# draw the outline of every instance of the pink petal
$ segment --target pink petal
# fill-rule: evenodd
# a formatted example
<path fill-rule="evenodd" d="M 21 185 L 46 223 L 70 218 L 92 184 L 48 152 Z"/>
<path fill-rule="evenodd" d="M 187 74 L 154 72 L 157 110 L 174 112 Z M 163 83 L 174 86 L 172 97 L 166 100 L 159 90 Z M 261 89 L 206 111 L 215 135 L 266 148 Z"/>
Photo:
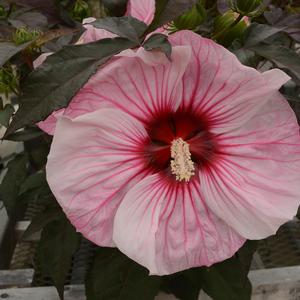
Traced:
<path fill-rule="evenodd" d="M 157 50 L 147 51 L 142 47 L 141 47 L 137 49 L 129 49 L 125 50 L 115 56 L 118 57 L 139 58 L 146 64 L 150 66 L 154 66 L 165 65 L 169 64 L 169 62 L 167 56 L 161 51 Z M 180 46 L 178 49 L 178 46 L 176 50 L 177 52 L 179 48 L 180 50 L 181 51 L 186 51 L 186 55 L 190 58 L 190 47 L 186 46 Z M 176 57 L 175 55 L 174 60 Z"/>
<path fill-rule="evenodd" d="M 83 23 L 86 30 L 81 36 L 77 42 L 76 44 L 83 44 L 92 42 L 106 38 L 111 38 L 116 37 L 116 35 L 110 32 L 103 29 L 99 29 L 94 27 L 93 25 L 89 25 L 89 23 L 91 23 L 95 21 L 97 19 L 93 18 L 87 18 L 83 20 Z"/>
<path fill-rule="evenodd" d="M 125 53 L 117 58 L 112 60 L 100 69 L 76 95 L 65 110 L 64 115 L 73 118 L 83 114 L 91 112 L 104 107 L 112 107 L 120 109 L 143 121 L 147 120 L 151 116 L 161 110 L 176 108 L 181 98 L 181 79 L 190 56 L 190 51 L 188 47 L 174 47 L 171 63 L 161 52 L 155 54 L 141 49 L 136 52 Z M 42 129 L 51 129 L 46 132 L 53 134 L 56 120 L 55 114 L 42 123 Z"/>
<path fill-rule="evenodd" d="M 34 69 L 35 69 L 41 65 L 46 59 L 46 58 L 52 54 L 52 52 L 48 52 L 50 53 L 45 53 L 41 54 L 38 58 L 34 60 L 33 65 Z"/>
<path fill-rule="evenodd" d="M 155 9 L 155 0 L 129 0 L 126 14 L 136 18 L 140 20 L 149 25 L 152 21 L 154 17 Z"/>
<path fill-rule="evenodd" d="M 151 274 L 164 275 L 173 273 L 196 266 L 208 266 L 231 257 L 242 245 L 245 240 L 241 237 L 208 209 L 204 201 L 199 180 L 195 178 L 190 184 L 173 183 L 162 174 L 147 176 L 128 192 L 118 209 L 115 218 L 113 234 L 113 239 L 119 249 L 131 258 L 149 269 Z"/>
<path fill-rule="evenodd" d="M 249 119 L 269 100 L 269 96 L 280 88 L 289 78 L 285 73 L 277 69 L 261 74 L 257 70 L 242 65 L 234 55 L 226 49 L 213 41 L 202 37 L 190 31 L 181 31 L 170 36 L 170 40 L 173 45 L 190 45 L 192 49 L 192 57 L 183 78 L 184 94 L 182 106 L 192 108 L 197 110 L 207 117 L 211 124 L 214 132 L 221 132 L 228 131 L 243 124 Z"/>
<path fill-rule="evenodd" d="M 141 144 L 147 137 L 144 127 L 139 122 L 123 112 L 111 109 L 102 109 L 71 120 L 63 117 L 59 119 L 47 163 L 47 179 L 50 187 L 57 200 L 72 223 L 84 236 L 98 245 L 107 246 L 112 246 L 112 229 L 115 212 L 126 192 L 146 174 L 143 157 L 141 157 Z"/>
<path fill-rule="evenodd" d="M 276 233 L 280 225 L 293 218 L 300 203 L 300 143 L 299 128 L 294 114 L 286 101 L 277 92 L 245 125 L 229 133 L 221 135 L 219 139 L 220 154 L 214 165 L 208 170 L 200 172 L 200 180 L 206 201 L 211 210 L 244 237 L 250 239 L 261 239 Z"/>
<path fill-rule="evenodd" d="M 102 108 L 108 108 L 113 106 L 106 102 L 100 102 L 97 98 L 93 97 L 89 97 L 86 93 L 84 89 L 82 89 L 75 96 L 70 103 L 68 107 L 60 109 L 54 112 L 48 117 L 43 121 L 41 121 L 36 125 L 40 126 L 38 127 L 50 135 L 53 135 L 54 133 L 57 121 L 60 116 L 66 116 L 72 119 L 76 117 L 84 114 L 89 113 Z"/>
<path fill-rule="evenodd" d="M 109 63 L 94 76 L 84 88 L 85 97 L 92 99 L 99 102 L 105 101 L 111 105 L 128 113 L 145 123 L 151 117 L 160 112 L 168 109 L 170 110 L 176 108 L 181 98 L 181 79 L 188 61 L 190 52 L 188 47 L 174 47 L 172 57 L 172 62 L 168 61 L 163 55 L 156 55 L 156 61 L 154 63 L 153 54 L 141 49 L 135 53 L 133 57 L 123 56 L 113 63 Z"/>
<path fill-rule="evenodd" d="M 57 124 L 57 119 L 64 114 L 65 110 L 64 108 L 57 111 L 55 111 L 45 120 L 37 123 L 38 127 L 48 134 L 51 135 L 53 135 L 55 130 L 56 122 Z"/>

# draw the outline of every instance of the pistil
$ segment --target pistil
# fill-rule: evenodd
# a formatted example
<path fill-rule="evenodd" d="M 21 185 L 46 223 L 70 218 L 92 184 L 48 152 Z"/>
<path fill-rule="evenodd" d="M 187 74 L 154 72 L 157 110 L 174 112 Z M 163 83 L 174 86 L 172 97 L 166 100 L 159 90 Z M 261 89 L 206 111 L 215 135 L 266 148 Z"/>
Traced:
<path fill-rule="evenodd" d="M 191 158 L 191 154 L 189 148 L 189 144 L 186 142 L 181 138 L 178 138 L 172 141 L 171 150 L 171 168 L 172 174 L 176 175 L 176 180 L 181 181 L 185 180 L 187 183 L 194 174 L 195 176 L 194 169 L 195 171 L 194 163 Z"/>

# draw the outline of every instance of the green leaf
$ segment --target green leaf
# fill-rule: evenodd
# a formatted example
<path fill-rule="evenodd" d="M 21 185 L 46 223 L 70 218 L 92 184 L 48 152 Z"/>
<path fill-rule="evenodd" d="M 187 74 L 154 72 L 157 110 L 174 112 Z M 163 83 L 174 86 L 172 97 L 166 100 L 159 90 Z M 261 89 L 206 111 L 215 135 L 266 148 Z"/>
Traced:
<path fill-rule="evenodd" d="M 111 17 L 100 19 L 97 20 L 91 23 L 90 24 L 97 28 L 104 29 L 117 35 L 121 37 L 126 38 L 138 44 L 139 44 L 140 38 L 143 34 L 147 28 L 147 25 L 141 21 L 135 18 L 127 16 L 123 16 L 125 17 Z"/>
<path fill-rule="evenodd" d="M 157 33 L 159 34 L 154 34 L 152 35 L 144 42 L 143 47 L 147 50 L 149 51 L 154 50 L 159 50 L 165 53 L 168 58 L 171 59 L 172 47 L 166 35 Z"/>
<path fill-rule="evenodd" d="M 283 95 L 287 100 L 291 102 L 300 103 L 300 97 L 283 94 Z"/>
<path fill-rule="evenodd" d="M 250 48 L 254 51 L 259 55 L 271 61 L 276 64 L 280 68 L 285 69 L 292 77 L 299 81 L 300 79 L 300 56 L 296 52 L 291 49 L 276 45 L 261 44 Z"/>
<path fill-rule="evenodd" d="M 282 31 L 287 28 L 285 27 L 278 28 L 264 24 L 253 23 L 248 27 L 246 35 L 246 40 L 244 46 L 247 48 L 254 46 L 277 33 Z"/>
<path fill-rule="evenodd" d="M 26 128 L 26 129 L 10 134 L 9 135 L 4 137 L 5 140 L 20 142 L 25 142 L 36 138 L 41 136 L 45 134 L 43 131 L 37 128 Z"/>
<path fill-rule="evenodd" d="M 161 282 L 161 278 L 156 276 L 149 276 L 147 270 L 131 260 L 119 251 L 117 249 L 109 248 L 99 248 L 95 255 L 94 261 L 86 279 L 86 286 L 87 300 L 111 300 L 115 299 L 122 300 L 153 300 L 157 294 L 158 294 Z"/>
<path fill-rule="evenodd" d="M 257 56 L 255 52 L 251 50 L 243 48 L 239 48 L 241 49 L 233 50 L 233 52 L 242 64 L 248 66 L 255 68 L 261 60 L 259 56 Z"/>
<path fill-rule="evenodd" d="M 202 287 L 205 292 L 215 300 L 250 300 L 251 296 L 252 289 L 251 284 L 247 276 L 248 274 L 241 262 L 237 257 L 233 257 L 222 262 L 214 265 L 208 268 L 202 268 L 200 274 L 199 278 L 202 282 Z"/>
<path fill-rule="evenodd" d="M 27 177 L 21 185 L 19 193 L 22 194 L 29 191 L 34 189 L 39 188 L 44 185 L 47 184 L 46 179 L 46 174 L 43 172 L 40 172 L 36 173 Z"/>
<path fill-rule="evenodd" d="M 38 215 L 33 219 L 28 227 L 22 236 L 22 239 L 26 239 L 28 238 L 35 233 L 40 231 L 41 230 L 47 225 L 54 221 L 55 221 L 64 217 L 62 210 L 59 208 L 52 208 L 45 211 Z"/>
<path fill-rule="evenodd" d="M 119 17 L 123 16 L 126 12 L 128 0 L 102 0 L 102 2 L 107 11 L 108 11 L 109 15 L 113 15 L 114 16 Z"/>
<path fill-rule="evenodd" d="M 27 173 L 28 157 L 25 155 L 18 155 L 12 160 L 7 164 L 7 172 L 0 186 L 0 201 L 2 201 L 9 215 L 13 214 L 16 207 L 20 189 L 21 185 L 24 181 L 26 179 Z"/>
<path fill-rule="evenodd" d="M 50 276 L 58 292 L 61 299 L 63 299 L 64 286 L 69 270 L 71 266 L 72 258 L 79 244 L 80 238 L 79 234 L 77 234 L 74 228 L 65 217 L 50 223 L 44 227 L 38 247 L 37 258 L 41 265 L 44 275 Z"/>
<path fill-rule="evenodd" d="M 178 299 L 183 300 L 198 300 L 199 295 L 202 285 L 201 279 L 199 272 L 199 268 L 197 269 L 191 269 L 178 273 L 172 275 L 164 276 L 163 281 L 164 279 L 164 283 L 163 290 L 168 293 L 175 295 Z"/>
<path fill-rule="evenodd" d="M 254 254 L 257 248 L 258 243 L 257 241 L 247 240 L 245 244 L 243 246 L 238 252 L 237 255 L 242 264 L 242 265 L 247 273 L 249 272 L 253 257 Z"/>
<path fill-rule="evenodd" d="M 197 2 L 197 0 L 156 0 L 156 9 L 155 13 L 154 18 L 147 31 L 147 33 L 151 32 L 160 27 L 163 25 L 168 23 L 192 8 Z"/>
<path fill-rule="evenodd" d="M 164 282 L 162 287 L 165 292 L 174 294 L 178 298 L 182 300 L 197 300 L 201 289 L 202 289 L 215 300 L 249 300 L 251 296 L 251 284 L 247 277 L 255 250 L 257 245 L 257 241 L 247 241 L 234 257 L 222 262 L 209 267 L 194 268 L 163 277 Z"/>
<path fill-rule="evenodd" d="M 52 203 L 58 205 L 56 199 L 54 198 L 46 180 L 46 176 L 45 171 L 40 171 L 27 177 L 22 184 L 20 188 L 19 195 L 20 193 L 20 201 L 25 204 L 32 203 L 41 203 L 44 208 L 48 205 L 46 205 L 47 202 Z M 31 166 L 34 167 L 31 159 Z"/>
<path fill-rule="evenodd" d="M 13 116 L 14 111 L 14 107 L 10 104 L 6 104 L 4 108 L 1 110 L 0 111 L 0 124 L 6 127 L 8 127 L 12 114 Z"/>
<path fill-rule="evenodd" d="M 0 67 L 1 67 L 11 58 L 18 53 L 26 48 L 31 42 L 29 42 L 19 45 L 13 44 L 15 43 L 5 42 L 0 42 Z"/>
<path fill-rule="evenodd" d="M 67 106 L 71 99 L 97 69 L 101 65 L 107 61 L 112 56 L 126 49 L 136 46 L 133 42 L 123 38 L 115 38 L 113 39 L 103 39 L 89 44 L 68 46 L 48 57 L 43 64 L 29 75 L 23 86 L 23 95 L 21 99 L 20 107 L 13 119 L 5 135 L 6 136 L 18 129 L 28 125 L 34 124 L 44 119 L 54 111 Z"/>

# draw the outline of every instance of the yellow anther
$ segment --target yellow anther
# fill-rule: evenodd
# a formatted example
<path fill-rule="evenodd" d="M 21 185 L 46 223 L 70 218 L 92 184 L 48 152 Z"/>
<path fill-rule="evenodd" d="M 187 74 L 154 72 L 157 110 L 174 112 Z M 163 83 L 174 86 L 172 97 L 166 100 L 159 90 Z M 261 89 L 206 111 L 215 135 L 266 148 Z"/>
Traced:
<path fill-rule="evenodd" d="M 176 180 L 181 181 L 185 180 L 187 183 L 194 174 L 195 176 L 194 169 L 195 171 L 194 164 L 194 163 L 191 158 L 191 154 L 189 148 L 189 144 L 182 139 L 183 138 L 179 138 L 172 141 L 171 150 L 171 168 L 172 174 L 176 175 Z"/>

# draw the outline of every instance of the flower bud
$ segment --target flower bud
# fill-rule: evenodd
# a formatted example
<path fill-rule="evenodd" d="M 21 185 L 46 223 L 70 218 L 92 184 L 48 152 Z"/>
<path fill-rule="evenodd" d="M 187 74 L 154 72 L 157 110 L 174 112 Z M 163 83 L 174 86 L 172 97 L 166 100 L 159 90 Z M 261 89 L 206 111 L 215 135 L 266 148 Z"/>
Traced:
<path fill-rule="evenodd" d="M 72 11 L 72 15 L 76 20 L 81 21 L 85 18 L 90 17 L 91 15 L 91 10 L 89 6 L 86 1 L 81 0 L 77 0 L 75 3 L 75 4 Z"/>
<path fill-rule="evenodd" d="M 14 71 L 13 67 L 8 65 L 9 66 L 7 66 L 0 68 L 0 94 L 5 94 L 6 96 L 11 93 L 18 89 L 18 81 L 19 83 L 18 77 L 15 70 Z"/>
<path fill-rule="evenodd" d="M 182 29 L 194 30 L 202 23 L 206 20 L 206 11 L 202 4 L 201 5 L 201 1 L 199 1 L 191 10 L 178 17 L 174 20 L 174 25 L 177 30 L 184 30 Z"/>
<path fill-rule="evenodd" d="M 6 14 L 5 8 L 1 5 L 0 6 L 0 17 L 4 17 Z"/>
<path fill-rule="evenodd" d="M 233 12 L 228 12 L 223 15 L 215 18 L 214 27 L 214 31 L 216 36 L 217 36 L 216 40 L 221 44 L 225 46 L 230 46 L 235 39 L 239 39 L 243 36 L 246 29 L 249 25 L 249 18 L 247 17 L 243 17 L 243 19 L 233 26 L 231 25 L 237 20 L 238 16 L 238 14 Z"/>
<path fill-rule="evenodd" d="M 32 30 L 25 27 L 21 27 L 17 29 L 13 35 L 12 38 L 15 44 L 19 45 L 33 40 L 38 37 L 41 33 L 39 30 Z"/>
<path fill-rule="evenodd" d="M 260 12 L 261 8 L 262 8 L 263 0 L 230 0 L 231 8 L 234 11 L 245 16 L 251 16 L 255 15 Z"/>

